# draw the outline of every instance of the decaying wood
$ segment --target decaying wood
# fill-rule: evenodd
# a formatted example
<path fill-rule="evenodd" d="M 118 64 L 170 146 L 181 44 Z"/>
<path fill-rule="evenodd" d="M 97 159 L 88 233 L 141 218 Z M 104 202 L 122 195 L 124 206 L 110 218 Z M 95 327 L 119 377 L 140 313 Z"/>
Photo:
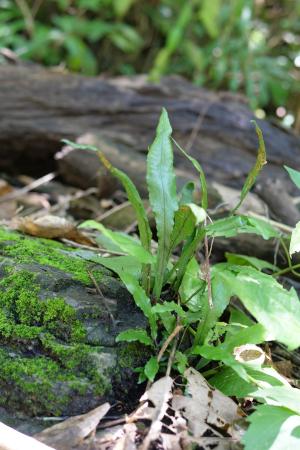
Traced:
<path fill-rule="evenodd" d="M 0 70 L 0 144 L 1 170 L 19 170 L 40 175 L 42 170 L 48 172 L 55 167 L 53 156 L 61 147 L 60 140 L 64 138 L 75 139 L 88 132 L 99 133 L 122 154 L 130 152 L 135 155 L 144 155 L 152 139 L 162 105 L 168 109 L 176 140 L 184 147 L 187 143 L 191 146 L 191 153 L 200 160 L 209 178 L 213 179 L 223 184 L 240 187 L 255 159 L 257 144 L 257 140 L 251 120 L 254 116 L 241 98 L 227 93 L 214 93 L 198 88 L 178 77 L 167 77 L 159 84 L 150 84 L 143 75 L 130 78 L 122 77 L 113 79 L 91 78 L 68 74 L 36 67 L 26 67 L 15 65 L 1 65 Z M 288 179 L 281 166 L 285 164 L 300 168 L 300 139 L 289 133 L 266 121 L 259 121 L 266 143 L 269 164 L 264 171 L 266 177 Z M 191 171 L 190 163 L 178 152 L 175 158 L 177 167 Z"/>

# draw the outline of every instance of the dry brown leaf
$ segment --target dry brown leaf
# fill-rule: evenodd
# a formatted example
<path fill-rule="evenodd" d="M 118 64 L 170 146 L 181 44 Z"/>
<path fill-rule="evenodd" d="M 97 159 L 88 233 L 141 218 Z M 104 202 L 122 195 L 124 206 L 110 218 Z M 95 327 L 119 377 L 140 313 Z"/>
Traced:
<path fill-rule="evenodd" d="M 129 424 L 125 424 L 123 428 L 124 433 L 122 437 L 118 440 L 113 448 L 113 450 L 136 450 L 137 448 L 135 444 L 135 440 L 137 433 L 137 428 L 135 424 L 131 423 Z"/>
<path fill-rule="evenodd" d="M 142 419 L 146 419 L 151 420 L 151 424 L 148 433 L 139 449 L 144 450 L 148 449 L 151 443 L 159 438 L 163 424 L 162 421 L 169 407 L 168 403 L 172 395 L 171 389 L 173 385 L 173 381 L 169 376 L 165 376 L 153 384 L 144 394 L 141 398 L 140 401 L 145 403 L 141 405 L 133 415 L 131 415 L 128 421 L 130 422 Z"/>
<path fill-rule="evenodd" d="M 154 383 L 144 394 L 140 400 L 141 404 L 136 411 L 126 418 L 127 425 L 122 428 L 116 427 L 106 435 L 103 430 L 99 441 L 98 433 L 94 442 L 98 450 L 145 450 L 151 448 L 167 450 L 190 450 L 198 446 L 204 450 L 235 450 L 240 449 L 241 434 L 236 431 L 235 425 L 243 416 L 235 402 L 217 390 L 210 387 L 202 375 L 190 367 L 185 373 L 187 382 L 184 396 L 181 390 L 175 388 L 172 394 L 173 380 L 169 377 L 164 377 Z M 128 425 L 136 425 L 128 430 Z"/>
<path fill-rule="evenodd" d="M 106 428 L 102 429 L 98 431 L 93 442 L 94 446 L 97 450 L 111 450 L 118 441 L 118 440 L 123 438 L 124 432 L 124 426 L 122 425 L 115 425 L 117 426 L 113 426 Z"/>
<path fill-rule="evenodd" d="M 273 364 L 278 372 L 285 377 L 291 379 L 293 375 L 293 365 L 291 361 L 289 360 L 283 360 L 281 361 L 273 362 Z"/>
<path fill-rule="evenodd" d="M 28 192 L 25 196 L 21 197 L 18 201 L 19 204 L 27 206 L 42 208 L 46 209 L 50 208 L 50 204 L 45 194 L 41 194 L 33 192 Z"/>
<path fill-rule="evenodd" d="M 11 200 L 2 204 L 0 208 L 0 220 L 9 220 L 13 218 L 16 214 L 17 210 L 17 202 L 13 200 Z"/>
<path fill-rule="evenodd" d="M 34 219 L 30 218 L 30 217 L 18 220 L 16 226 L 17 229 L 27 234 L 37 237 L 53 239 L 62 238 L 68 239 L 80 244 L 87 245 L 93 245 L 93 242 L 86 236 L 82 232 L 78 231 L 74 225 L 70 222 L 67 219 L 52 215 L 47 215 Z"/>
<path fill-rule="evenodd" d="M 225 432 L 230 436 L 230 428 L 235 421 L 241 418 L 238 407 L 233 400 L 223 394 L 219 391 L 211 388 L 208 384 L 203 376 L 193 368 L 188 368 L 185 373 L 187 381 L 186 392 L 185 396 L 173 396 L 172 406 L 175 411 L 181 411 L 183 416 L 188 422 L 188 427 L 189 433 L 194 439 L 203 441 L 203 437 L 208 435 L 219 439 L 213 439 L 221 444 Z M 202 443 L 204 449 L 209 448 Z M 222 446 L 216 448 L 223 448 Z"/>
<path fill-rule="evenodd" d="M 15 215 L 17 208 L 17 202 L 14 200 L 7 200 L 1 205 L 0 212 L 0 220 L 6 219 L 10 219 Z M 14 190 L 13 187 L 4 180 L 0 179 L 0 197 L 6 195 L 10 193 Z"/>
<path fill-rule="evenodd" d="M 12 186 L 6 181 L 2 179 L 0 179 L 0 196 L 6 195 L 14 190 Z"/>
<path fill-rule="evenodd" d="M 50 427 L 35 435 L 33 437 L 47 445 L 54 446 L 56 450 L 68 450 L 81 444 L 83 440 L 96 430 L 98 424 L 108 411 L 110 408 L 109 402 L 102 405 L 85 414 L 69 418 L 63 422 Z"/>

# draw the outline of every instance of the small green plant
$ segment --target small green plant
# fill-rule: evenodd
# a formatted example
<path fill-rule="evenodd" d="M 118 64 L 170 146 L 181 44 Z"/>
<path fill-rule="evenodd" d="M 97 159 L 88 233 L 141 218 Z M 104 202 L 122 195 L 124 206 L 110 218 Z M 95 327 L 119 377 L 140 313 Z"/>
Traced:
<path fill-rule="evenodd" d="M 101 224 L 91 220 L 84 222 L 81 226 L 100 230 L 98 241 L 109 249 L 117 249 L 126 255 L 115 257 L 95 256 L 95 260 L 117 273 L 149 321 L 149 331 L 144 329 L 132 329 L 119 334 L 117 341 L 136 341 L 153 349 L 153 355 L 140 371 L 140 380 L 153 380 L 159 371 L 178 371 L 181 375 L 190 364 L 202 371 L 212 385 L 217 387 L 227 395 L 243 398 L 248 395 L 265 405 L 258 405 L 249 419 L 250 425 L 244 437 L 245 448 L 266 450 L 272 447 L 273 442 L 284 439 L 288 443 L 296 441 L 295 448 L 300 444 L 299 435 L 293 433 L 293 428 L 280 428 L 285 421 L 294 417 L 298 427 L 300 420 L 300 391 L 290 386 L 287 382 L 272 366 L 265 363 L 264 352 L 257 346 L 267 341 L 276 340 L 292 350 L 300 346 L 300 302 L 294 289 L 285 290 L 273 275 L 279 269 L 268 262 L 244 255 L 227 254 L 227 262 L 210 265 L 211 240 L 215 237 L 231 237 L 241 233 L 254 233 L 265 239 L 282 239 L 281 233 L 266 221 L 235 213 L 245 198 L 266 161 L 266 156 L 262 132 L 255 123 L 259 144 L 256 163 L 250 172 L 242 189 L 239 202 L 227 217 L 211 222 L 207 212 L 208 200 L 205 176 L 200 164 L 182 150 L 171 137 L 172 131 L 167 112 L 163 109 L 158 125 L 155 139 L 149 149 L 147 161 L 147 182 L 149 193 L 149 200 L 156 222 L 157 246 L 153 245 L 152 233 L 142 199 L 134 185 L 125 173 L 113 167 L 98 148 L 66 142 L 76 148 L 95 150 L 105 166 L 122 184 L 135 211 L 139 230 L 140 240 L 123 233 L 109 230 Z M 191 184 L 186 185 L 178 195 L 176 189 L 176 179 L 173 166 L 173 141 L 187 157 L 198 172 L 202 195 L 201 206 L 194 203 Z M 276 424 L 270 430 L 265 427 L 276 415 Z M 199 248 L 203 248 L 204 260 L 199 264 Z M 230 304 L 231 297 L 239 298 L 239 303 Z M 264 429 L 264 440 L 258 431 Z"/>

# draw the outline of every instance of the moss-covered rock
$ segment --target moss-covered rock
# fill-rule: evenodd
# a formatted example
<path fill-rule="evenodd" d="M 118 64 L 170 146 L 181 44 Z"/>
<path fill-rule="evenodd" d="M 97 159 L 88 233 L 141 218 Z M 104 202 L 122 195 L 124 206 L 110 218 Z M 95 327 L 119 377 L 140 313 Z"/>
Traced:
<path fill-rule="evenodd" d="M 71 415 L 84 412 L 104 401 L 116 399 L 116 394 L 126 396 L 135 382 L 133 375 L 133 368 L 140 365 L 145 357 L 144 349 L 135 349 L 135 358 L 123 356 L 132 353 L 130 347 L 115 345 L 115 336 L 128 327 L 145 327 L 145 321 L 126 290 L 110 271 L 88 260 L 88 251 L 85 258 L 79 257 L 76 250 L 54 241 L 29 237 L 0 228 L 0 407 L 30 415 Z M 90 273 L 95 277 L 105 298 L 99 295 L 91 280 Z M 114 317 L 113 324 L 103 302 L 107 303 Z"/>

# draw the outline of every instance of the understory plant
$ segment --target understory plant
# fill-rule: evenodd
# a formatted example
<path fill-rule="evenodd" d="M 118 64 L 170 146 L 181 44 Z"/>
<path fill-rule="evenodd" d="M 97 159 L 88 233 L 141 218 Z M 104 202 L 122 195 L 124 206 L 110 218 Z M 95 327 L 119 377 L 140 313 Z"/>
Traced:
<path fill-rule="evenodd" d="M 140 240 L 121 232 L 110 230 L 94 220 L 85 221 L 81 226 L 99 231 L 98 240 L 109 251 L 118 251 L 122 256 L 103 257 L 95 255 L 95 260 L 117 273 L 148 320 L 149 329 L 132 329 L 123 332 L 117 337 L 118 341 L 137 341 L 153 350 L 153 355 L 140 371 L 140 380 L 153 381 L 159 372 L 184 374 L 187 367 L 192 366 L 201 371 L 211 384 L 227 395 L 242 399 L 247 396 L 255 399 L 254 411 L 248 418 L 250 425 L 243 438 L 246 450 L 298 448 L 300 444 L 300 391 L 292 386 L 278 372 L 259 344 L 275 341 L 293 351 L 300 345 L 300 304 L 295 288 L 286 289 L 275 279 L 279 269 L 269 262 L 245 255 L 226 254 L 227 261 L 210 265 L 213 238 L 228 238 L 244 233 L 256 234 L 264 239 L 277 239 L 284 243 L 286 238 L 267 221 L 236 213 L 266 161 L 265 147 L 261 130 L 255 122 L 255 127 L 259 144 L 256 162 L 249 174 L 241 191 L 239 202 L 227 216 L 212 221 L 208 213 L 208 196 L 205 175 L 200 164 L 180 147 L 171 136 L 172 131 L 167 112 L 163 108 L 157 128 L 155 138 L 149 149 L 147 160 L 147 182 L 150 204 L 156 223 L 154 242 L 146 209 L 137 189 L 125 173 L 111 165 L 102 152 L 94 147 L 65 142 L 76 148 L 95 150 L 104 166 L 121 182 L 135 211 Z M 194 202 L 195 183 L 188 183 L 177 193 L 173 163 L 173 143 L 188 158 L 198 173 L 201 190 L 201 205 Z"/>

